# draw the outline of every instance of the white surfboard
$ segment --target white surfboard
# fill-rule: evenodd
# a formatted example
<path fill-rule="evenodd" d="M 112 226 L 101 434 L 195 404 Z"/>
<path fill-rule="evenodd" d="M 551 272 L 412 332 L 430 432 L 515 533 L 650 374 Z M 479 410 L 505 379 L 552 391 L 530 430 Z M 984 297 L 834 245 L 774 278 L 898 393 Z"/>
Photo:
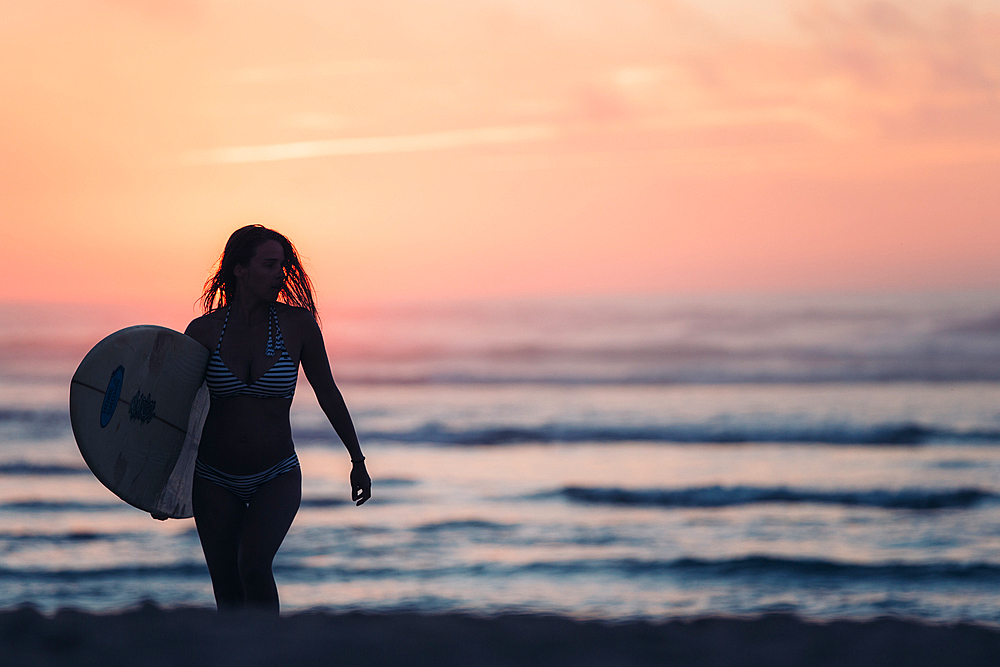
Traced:
<path fill-rule="evenodd" d="M 83 359 L 71 381 L 70 396 L 70 417 L 75 438 L 85 461 L 98 479 L 124 501 L 155 516 L 186 518 L 191 516 L 191 481 L 201 432 L 209 405 L 208 391 L 204 379 L 210 353 L 198 342 L 176 331 L 159 326 L 143 325 L 127 328 L 112 334 L 97 344 Z"/>

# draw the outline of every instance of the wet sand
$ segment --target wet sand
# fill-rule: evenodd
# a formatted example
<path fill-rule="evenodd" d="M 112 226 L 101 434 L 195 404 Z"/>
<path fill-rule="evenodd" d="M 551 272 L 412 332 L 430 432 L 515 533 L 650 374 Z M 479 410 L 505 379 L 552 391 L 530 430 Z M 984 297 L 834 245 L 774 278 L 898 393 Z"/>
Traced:
<path fill-rule="evenodd" d="M 205 666 L 310 665 L 489 666 L 512 665 L 580 666 L 613 665 L 848 667 L 912 667 L 948 665 L 1000 665 L 1000 629 L 971 625 L 929 625 L 889 618 L 862 622 L 842 621 L 819 624 L 780 614 L 751 619 L 714 618 L 658 623 L 630 622 L 614 624 L 546 616 L 510 615 L 487 618 L 461 615 L 293 613 L 276 619 L 252 613 L 218 615 L 207 609 L 162 610 L 151 604 L 135 610 L 109 615 L 64 610 L 48 617 L 29 607 L 0 612 L 0 664 L 7 666 Z"/>

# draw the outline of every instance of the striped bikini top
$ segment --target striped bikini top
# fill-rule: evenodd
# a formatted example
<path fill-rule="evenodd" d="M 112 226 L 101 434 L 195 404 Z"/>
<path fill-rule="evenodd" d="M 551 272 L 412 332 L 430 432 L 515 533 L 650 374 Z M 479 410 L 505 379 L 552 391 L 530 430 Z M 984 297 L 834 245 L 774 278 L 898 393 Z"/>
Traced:
<path fill-rule="evenodd" d="M 216 348 L 210 358 L 207 370 L 206 379 L 211 397 L 223 398 L 243 395 L 258 398 L 293 398 L 298 374 L 297 368 L 286 349 L 278 323 L 275 305 L 270 306 L 268 341 L 265 355 L 272 358 L 279 347 L 282 351 L 280 359 L 250 386 L 235 377 L 235 376 L 221 359 L 220 350 L 230 311 L 228 310 Z"/>

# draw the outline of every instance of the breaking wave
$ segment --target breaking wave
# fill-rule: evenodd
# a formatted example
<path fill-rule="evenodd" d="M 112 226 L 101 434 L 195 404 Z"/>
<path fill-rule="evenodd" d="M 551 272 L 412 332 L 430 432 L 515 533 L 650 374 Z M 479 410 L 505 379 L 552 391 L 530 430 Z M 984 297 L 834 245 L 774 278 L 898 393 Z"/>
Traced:
<path fill-rule="evenodd" d="M 670 489 L 644 489 L 634 490 L 612 487 L 608 488 L 569 486 L 547 494 L 578 503 L 620 506 L 677 508 L 708 508 L 770 503 L 816 504 L 915 510 L 966 509 L 987 501 L 996 501 L 1000 495 L 991 492 L 973 488 L 933 490 L 915 488 L 896 490 L 825 490 L 776 487 L 735 486 L 731 487 L 711 486 Z"/>
<path fill-rule="evenodd" d="M 852 445 L 919 445 L 934 442 L 949 442 L 973 444 L 1000 444 L 1000 430 L 964 430 L 930 427 L 915 423 L 857 424 L 797 424 L 713 423 L 635 426 L 614 424 L 576 425 L 553 423 L 531 426 L 502 425 L 466 428 L 454 427 L 438 422 L 429 422 L 410 429 L 390 430 L 360 430 L 359 435 L 366 440 L 407 443 L 450 445 L 505 445 L 525 443 L 607 443 L 611 442 L 708 443 L 728 444 L 747 443 L 808 443 Z M 295 439 L 333 441 L 332 431 L 296 429 Z"/>

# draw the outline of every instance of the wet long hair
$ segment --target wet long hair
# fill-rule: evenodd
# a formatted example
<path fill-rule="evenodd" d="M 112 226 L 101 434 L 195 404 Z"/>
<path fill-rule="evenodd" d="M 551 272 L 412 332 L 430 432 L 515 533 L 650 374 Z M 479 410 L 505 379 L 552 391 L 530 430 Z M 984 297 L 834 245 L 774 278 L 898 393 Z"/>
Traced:
<path fill-rule="evenodd" d="M 200 302 L 204 313 L 225 307 L 233 302 L 237 283 L 234 270 L 237 265 L 248 266 L 260 245 L 271 240 L 277 241 L 283 247 L 285 259 L 282 267 L 285 275 L 284 285 L 278 295 L 278 300 L 289 305 L 305 308 L 318 320 L 318 314 L 313 295 L 313 286 L 300 261 L 294 246 L 283 234 L 260 225 L 248 225 L 236 230 L 230 237 L 211 277 L 206 281 Z"/>

